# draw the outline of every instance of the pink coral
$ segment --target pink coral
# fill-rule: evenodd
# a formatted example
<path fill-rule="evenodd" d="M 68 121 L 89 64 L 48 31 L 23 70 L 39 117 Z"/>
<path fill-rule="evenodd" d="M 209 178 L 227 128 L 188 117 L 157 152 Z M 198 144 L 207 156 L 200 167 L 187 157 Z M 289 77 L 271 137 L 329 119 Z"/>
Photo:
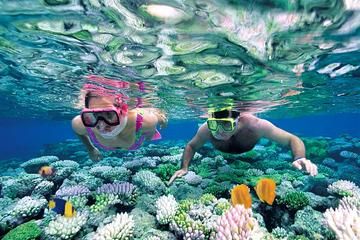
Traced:
<path fill-rule="evenodd" d="M 256 222 L 256 221 L 252 216 L 252 209 L 247 209 L 242 205 L 236 205 L 235 207 L 231 207 L 223 216 L 218 219 L 217 224 L 217 229 L 216 240 L 229 240 L 233 239 L 244 240 L 249 239 L 251 233 Z"/>

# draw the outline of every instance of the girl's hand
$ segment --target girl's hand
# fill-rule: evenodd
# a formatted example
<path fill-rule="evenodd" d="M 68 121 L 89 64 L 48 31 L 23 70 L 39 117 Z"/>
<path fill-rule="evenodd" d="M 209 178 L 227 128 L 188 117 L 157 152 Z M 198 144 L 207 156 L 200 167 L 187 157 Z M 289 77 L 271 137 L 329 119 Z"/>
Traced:
<path fill-rule="evenodd" d="M 96 148 L 93 149 L 89 151 L 89 156 L 91 160 L 96 161 L 100 161 L 103 157 L 100 151 Z"/>

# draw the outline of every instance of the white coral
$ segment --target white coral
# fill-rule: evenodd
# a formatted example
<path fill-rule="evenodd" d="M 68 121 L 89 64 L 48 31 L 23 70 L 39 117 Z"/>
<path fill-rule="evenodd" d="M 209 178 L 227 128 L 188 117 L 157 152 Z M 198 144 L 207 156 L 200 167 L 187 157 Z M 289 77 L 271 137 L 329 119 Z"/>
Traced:
<path fill-rule="evenodd" d="M 192 171 L 189 171 L 184 177 L 185 182 L 191 185 L 195 185 L 195 186 L 201 183 L 202 181 L 202 177 L 198 175 L 196 175 L 196 173 Z"/>
<path fill-rule="evenodd" d="M 143 170 L 138 172 L 137 172 L 133 178 L 133 182 L 141 188 L 145 190 L 146 191 L 156 192 L 165 190 L 165 186 L 164 184 L 159 177 L 158 177 L 152 172 L 148 170 Z"/>
<path fill-rule="evenodd" d="M 69 168 L 74 171 L 79 168 L 80 165 L 76 162 L 71 160 L 60 160 L 62 161 L 57 161 L 50 164 L 50 166 L 56 168 L 54 169 L 63 168 Z"/>
<path fill-rule="evenodd" d="M 59 215 L 58 214 L 57 218 L 49 223 L 48 227 L 45 228 L 45 233 L 48 235 L 57 239 L 71 239 L 79 232 L 82 227 L 86 222 L 88 217 L 87 214 L 83 213 L 77 213 L 75 216 L 71 217 L 66 217 Z"/>
<path fill-rule="evenodd" d="M 161 240 L 161 238 L 157 236 L 150 236 L 146 238 L 144 239 L 146 240 Z"/>
<path fill-rule="evenodd" d="M 40 182 L 34 189 L 32 194 L 36 195 L 37 194 L 43 195 L 50 194 L 51 194 L 51 191 L 54 185 L 54 183 L 49 181 L 43 180 L 45 181 Z"/>
<path fill-rule="evenodd" d="M 94 166 L 96 167 L 92 167 L 89 171 L 90 174 L 96 177 L 102 177 L 105 172 L 110 171 L 113 169 L 111 166 Z"/>
<path fill-rule="evenodd" d="M 41 209 L 45 208 L 47 203 L 46 199 L 34 199 L 28 196 L 26 196 L 18 201 L 14 208 L 12 212 L 13 215 L 18 216 L 25 217 L 29 217 L 33 216 L 37 214 L 41 211 Z"/>
<path fill-rule="evenodd" d="M 27 173 L 37 173 L 40 168 L 40 167 L 48 165 L 53 162 L 59 160 L 59 158 L 55 156 L 41 156 L 43 157 L 34 158 L 27 161 L 21 164 L 20 167 L 24 168 Z"/>
<path fill-rule="evenodd" d="M 352 196 L 355 194 L 359 193 L 360 191 L 359 187 L 356 186 L 353 182 L 345 180 L 339 180 L 335 182 L 328 186 L 328 192 L 332 194 L 337 194 L 341 196 Z"/>
<path fill-rule="evenodd" d="M 122 214 L 117 214 L 116 216 L 111 223 L 104 226 L 98 229 L 92 240 L 126 240 L 131 238 L 133 233 L 134 226 L 134 222 L 131 215 L 129 215 L 126 213 L 120 213 Z"/>
<path fill-rule="evenodd" d="M 325 211 L 324 216 L 330 229 L 334 231 L 336 235 L 338 240 L 345 240 L 360 239 L 360 203 L 358 199 L 354 198 L 345 198 L 340 201 L 338 208 L 334 209 L 330 208 Z"/>
<path fill-rule="evenodd" d="M 161 196 L 156 202 L 156 207 L 157 211 L 156 218 L 160 224 L 168 224 L 172 219 L 175 215 L 176 212 L 178 208 L 178 204 L 173 195 L 168 195 L 170 196 Z"/>

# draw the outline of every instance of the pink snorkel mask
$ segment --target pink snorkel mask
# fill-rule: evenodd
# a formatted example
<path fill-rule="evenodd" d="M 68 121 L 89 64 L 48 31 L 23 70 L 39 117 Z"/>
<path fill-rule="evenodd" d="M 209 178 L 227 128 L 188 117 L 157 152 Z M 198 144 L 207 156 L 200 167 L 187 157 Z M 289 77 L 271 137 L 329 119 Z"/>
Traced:
<path fill-rule="evenodd" d="M 86 92 L 90 93 L 96 97 L 114 97 L 114 102 L 113 106 L 102 108 L 84 108 L 81 113 L 81 118 L 83 123 L 85 127 L 96 127 L 99 123 L 101 121 L 110 126 L 115 127 L 109 132 L 105 132 L 99 133 L 105 138 L 112 138 L 117 136 L 125 127 L 127 122 L 127 118 L 128 106 L 125 100 L 127 100 L 128 96 L 116 90 L 122 90 L 121 87 L 126 87 L 126 82 L 119 82 L 117 87 L 120 87 L 115 90 L 111 89 L 107 89 L 101 86 L 93 84 L 84 84 L 83 89 Z"/>

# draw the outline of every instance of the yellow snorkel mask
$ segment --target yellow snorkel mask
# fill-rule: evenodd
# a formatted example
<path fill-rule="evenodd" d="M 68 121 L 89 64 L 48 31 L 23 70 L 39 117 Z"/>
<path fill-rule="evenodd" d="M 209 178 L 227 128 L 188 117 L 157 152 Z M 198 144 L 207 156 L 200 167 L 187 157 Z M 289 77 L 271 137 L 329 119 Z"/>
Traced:
<path fill-rule="evenodd" d="M 214 109 L 210 109 L 208 113 L 209 115 L 207 122 L 208 127 L 210 131 L 215 132 L 221 127 L 224 132 L 231 132 L 235 130 L 237 120 L 235 119 L 239 116 L 239 112 L 235 111 L 233 111 L 231 107 L 227 107 L 227 108 L 218 109 L 218 110 Z"/>

